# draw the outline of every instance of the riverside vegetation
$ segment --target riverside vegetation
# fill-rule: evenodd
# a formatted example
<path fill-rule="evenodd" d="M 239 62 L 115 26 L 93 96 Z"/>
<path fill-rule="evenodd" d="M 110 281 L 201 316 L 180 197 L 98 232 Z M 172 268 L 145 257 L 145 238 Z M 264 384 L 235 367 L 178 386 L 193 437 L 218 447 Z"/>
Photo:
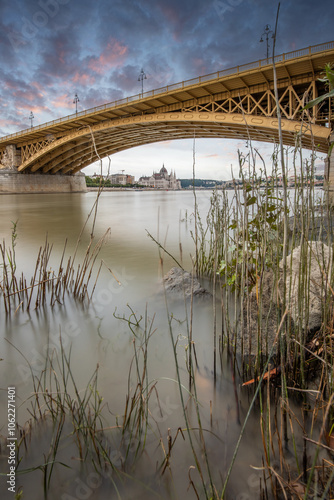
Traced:
<path fill-rule="evenodd" d="M 257 151 L 252 149 L 248 156 L 239 155 L 240 172 L 244 189 L 236 189 L 232 204 L 224 192 L 213 194 L 211 208 L 205 224 L 197 213 L 198 223 L 194 240 L 196 244 L 195 268 L 198 274 L 210 274 L 213 280 L 219 281 L 223 322 L 219 341 L 221 349 L 227 349 L 232 357 L 235 368 L 242 376 L 244 389 L 253 392 L 249 410 L 255 405 L 260 409 L 260 426 L 264 449 L 263 463 L 258 466 L 264 472 L 261 498 L 304 498 L 333 498 L 334 463 L 334 417 L 333 368 L 334 342 L 332 209 L 323 195 L 314 189 L 315 155 L 304 161 L 300 147 L 294 149 L 294 172 L 301 182 L 287 197 L 285 203 L 282 188 L 277 187 L 279 172 L 276 150 L 273 156 L 272 174 L 268 177 L 265 164 Z M 321 321 L 316 329 L 309 329 L 309 306 L 311 302 L 312 288 L 311 261 L 315 257 L 322 275 L 317 285 L 321 310 Z M 298 246 L 300 250 L 299 273 L 294 277 L 298 282 L 288 288 L 289 274 L 293 252 Z M 315 256 L 312 241 L 322 241 L 330 250 L 330 258 L 326 260 L 320 255 Z M 284 213 L 288 214 L 288 238 L 284 241 Z M 300 404 L 300 414 L 296 413 L 291 407 L 292 402 Z M 283 268 L 284 244 L 287 248 L 285 276 Z M 299 313 L 293 320 L 292 302 Z M 271 277 L 269 290 L 265 283 L 269 273 Z M 241 440 L 246 427 L 247 417 L 240 435 Z M 245 339 L 255 344 L 253 350 Z M 252 327 L 252 336 L 246 331 Z M 263 177 L 267 187 L 263 189 Z"/>

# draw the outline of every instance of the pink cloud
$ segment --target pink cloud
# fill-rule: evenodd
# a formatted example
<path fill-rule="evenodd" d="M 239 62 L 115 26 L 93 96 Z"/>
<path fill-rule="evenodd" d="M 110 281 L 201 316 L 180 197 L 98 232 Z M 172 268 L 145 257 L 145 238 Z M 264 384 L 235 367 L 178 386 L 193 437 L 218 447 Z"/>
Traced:
<path fill-rule="evenodd" d="M 177 10 L 172 8 L 171 6 L 167 5 L 165 3 L 160 7 L 162 11 L 165 18 L 173 25 L 177 25 L 179 22 L 179 18 Z"/>
<path fill-rule="evenodd" d="M 196 69 L 197 74 L 202 74 L 207 73 L 205 61 L 201 58 L 193 58 L 193 65 Z"/>
<path fill-rule="evenodd" d="M 5 83 L 5 88 L 10 89 L 16 89 L 17 85 L 16 82 L 8 80 L 6 80 Z"/>
<path fill-rule="evenodd" d="M 172 146 L 172 145 L 174 141 L 170 140 L 167 140 L 159 143 L 157 143 L 158 148 L 159 147 L 163 147 L 161 148 L 168 147 Z"/>
<path fill-rule="evenodd" d="M 95 83 L 95 79 L 93 76 L 86 74 L 81 74 L 77 71 L 72 79 L 72 82 L 81 85 L 85 86 L 86 85 L 92 85 Z"/>
<path fill-rule="evenodd" d="M 29 90 L 25 91 L 18 90 L 15 92 L 13 92 L 13 95 L 17 98 L 26 101 L 32 102 L 39 98 L 43 98 L 43 95 L 39 92 L 37 92 L 33 90 Z"/>
<path fill-rule="evenodd" d="M 59 62 L 63 64 L 65 64 L 65 60 L 66 54 L 65 50 L 61 50 L 58 55 Z"/>
<path fill-rule="evenodd" d="M 64 94 L 60 96 L 59 96 L 51 102 L 52 106 L 53 106 L 56 108 L 67 108 L 71 107 L 72 103 L 70 98 L 69 98 L 68 94 Z"/>
<path fill-rule="evenodd" d="M 6 127 L 10 125 L 19 125 L 21 122 L 17 120 L 9 119 L 5 119 L 7 120 L 0 119 L 0 127 L 4 126 L 5 127 Z"/>
<path fill-rule="evenodd" d="M 179 27 L 180 23 L 179 18 L 178 11 L 170 6 L 164 4 L 160 6 L 160 8 L 163 14 L 164 18 L 166 18 L 173 27 L 174 25 L 174 29 L 172 33 L 173 39 L 176 41 L 180 41 L 180 31 Z"/>
<path fill-rule="evenodd" d="M 92 57 L 88 64 L 89 68 L 96 73 L 100 74 L 104 73 L 111 68 L 119 66 L 124 63 L 125 58 L 128 52 L 128 47 L 124 45 L 120 42 L 114 39 L 111 39 L 107 46 L 99 57 Z"/>
<path fill-rule="evenodd" d="M 202 155 L 202 158 L 217 158 L 220 156 L 217 154 L 212 154 L 208 155 Z"/>
<path fill-rule="evenodd" d="M 30 103 L 24 104 L 26 103 L 21 103 L 19 106 L 20 109 L 17 110 L 17 114 L 22 116 L 26 114 L 26 112 L 23 113 L 21 110 L 28 110 L 29 112 L 31 111 L 35 114 L 42 114 L 44 110 L 45 111 L 49 111 L 47 107 L 43 106 L 39 106 L 28 104 Z"/>
<path fill-rule="evenodd" d="M 37 81 L 33 81 L 28 84 L 38 90 L 43 96 L 42 91 L 43 89 L 44 91 L 44 87 L 41 84 L 41 83 Z"/>

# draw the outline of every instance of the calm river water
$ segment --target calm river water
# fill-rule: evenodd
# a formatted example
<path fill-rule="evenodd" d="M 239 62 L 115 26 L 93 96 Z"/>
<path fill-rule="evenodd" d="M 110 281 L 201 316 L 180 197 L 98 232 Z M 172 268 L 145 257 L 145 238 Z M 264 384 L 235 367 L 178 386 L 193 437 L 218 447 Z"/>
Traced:
<path fill-rule="evenodd" d="M 29 413 L 31 397 L 34 391 L 28 361 L 35 376 L 41 376 L 47 353 L 60 354 L 59 334 L 61 333 L 66 354 L 71 349 L 71 369 L 79 391 L 84 391 L 95 368 L 99 365 L 98 390 L 108 411 L 102 426 L 109 428 L 117 424 L 117 415 L 122 422 L 129 384 L 133 395 L 135 388 L 131 384 L 135 378 L 133 336 L 126 321 L 119 320 L 113 315 L 129 317 L 132 310 L 152 327 L 153 334 L 149 341 L 147 373 L 149 384 L 157 383 L 150 399 L 150 414 L 158 426 L 148 434 L 145 451 L 135 468 L 126 471 L 130 477 L 123 486 L 117 486 L 120 498 L 130 499 L 163 498 L 197 498 L 189 482 L 190 476 L 202 498 L 204 494 L 199 474 L 189 467 L 196 466 L 187 435 L 179 433 L 171 454 L 170 465 L 162 474 L 158 469 L 164 458 L 162 443 L 168 449 L 168 432 L 174 437 L 185 425 L 178 387 L 175 381 L 177 377 L 164 297 L 158 293 L 162 272 L 157 245 L 148 236 L 146 230 L 164 245 L 167 250 L 190 271 L 194 248 L 190 232 L 193 228 L 193 196 L 191 192 L 128 192 L 104 192 L 100 199 L 95 230 L 95 242 L 110 227 L 110 234 L 98 257 L 98 263 L 104 261 L 92 303 L 84 306 L 70 297 L 53 308 L 47 307 L 28 312 L 20 311 L 7 319 L 1 302 L 0 372 L 1 376 L 1 434 L 7 436 L 7 386 L 16 387 L 16 418 L 21 427 L 31 417 Z M 225 355 L 218 362 L 217 384 L 213 383 L 213 315 L 212 300 L 194 302 L 193 336 L 198 360 L 196 380 L 199 404 L 210 466 L 217 489 L 221 489 L 250 400 L 250 393 L 243 389 L 237 376 L 234 384 L 230 362 Z M 0 195 L 0 236 L 10 246 L 12 221 L 17 221 L 16 259 L 18 268 L 30 281 L 39 248 L 47 238 L 53 246 L 50 266 L 56 270 L 67 238 L 66 256 L 72 254 L 78 237 L 97 194 L 91 192 L 86 194 L 18 195 Z M 79 461 L 77 447 L 71 444 L 70 430 L 65 427 L 55 460 L 66 465 L 57 464 L 52 472 L 47 498 L 43 489 L 43 466 L 50 450 L 51 425 L 46 422 L 33 427 L 26 451 L 20 450 L 22 459 L 19 469 L 37 468 L 31 472 L 16 476 L 16 487 L 22 486 L 24 499 L 96 499 L 117 498 L 115 486 L 109 477 L 100 478 Z M 246 500 L 258 497 L 259 478 L 262 473 L 251 469 L 250 465 L 261 467 L 262 448 L 258 414 L 250 419 L 232 474 L 228 489 L 229 498 Z M 169 314 L 173 315 L 172 323 L 174 338 L 178 338 L 177 353 L 184 390 L 184 400 L 189 409 L 195 447 L 200 447 L 194 401 L 189 398 L 185 360 L 187 348 L 187 315 L 191 312 L 181 299 L 171 298 L 168 302 Z M 79 250 L 78 263 L 85 253 L 91 229 L 91 220 L 85 228 Z M 203 216 L 208 210 L 211 192 L 198 192 L 198 202 Z M 15 498 L 8 492 L 2 476 L 0 480 L 1 498 Z M 166 254 L 163 259 L 163 273 L 176 264 Z M 2 449 L 1 473 L 7 473 L 6 450 Z M 204 465 L 204 457 L 199 453 L 199 459 Z M 222 321 L 218 318 L 218 333 Z M 129 381 L 129 372 L 132 365 L 132 374 Z M 109 268 L 121 284 L 117 283 Z"/>

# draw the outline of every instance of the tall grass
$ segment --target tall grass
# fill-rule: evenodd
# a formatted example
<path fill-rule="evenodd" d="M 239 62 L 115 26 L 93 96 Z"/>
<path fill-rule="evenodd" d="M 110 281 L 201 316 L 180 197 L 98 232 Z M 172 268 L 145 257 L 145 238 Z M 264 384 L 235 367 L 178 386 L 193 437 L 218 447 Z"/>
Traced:
<path fill-rule="evenodd" d="M 160 404 L 156 381 L 149 381 L 148 368 L 148 351 L 149 341 L 154 333 L 154 317 L 151 321 L 146 313 L 144 318 L 138 318 L 130 307 L 130 316 L 118 318 L 126 322 L 132 335 L 134 354 L 129 368 L 128 385 L 123 411 L 119 413 L 119 408 L 113 409 L 113 400 L 105 401 L 98 389 L 99 365 L 84 387 L 74 376 L 71 359 L 72 355 L 71 348 L 66 352 L 60 339 L 60 352 L 53 351 L 47 355 L 44 370 L 38 375 L 34 375 L 30 367 L 33 389 L 32 396 L 28 399 L 31 422 L 29 426 L 19 427 L 20 437 L 17 448 L 17 471 L 18 479 L 23 474 L 41 471 L 43 475 L 44 498 L 47 498 L 51 487 L 55 485 L 54 481 L 55 470 L 63 467 L 72 468 L 71 458 L 60 459 L 62 448 L 75 445 L 77 452 L 76 460 L 82 463 L 87 473 L 92 470 L 100 475 L 112 485 L 116 496 L 121 499 L 120 488 L 133 480 L 140 484 L 141 480 L 135 477 L 135 469 L 145 450 L 148 433 L 154 436 L 160 432 L 150 410 L 150 398 L 155 395 L 152 405 Z M 27 466 L 29 451 L 36 427 L 44 422 L 50 435 L 50 443 L 42 463 L 33 467 Z M 161 470 L 168 460 L 165 456 L 160 465 Z M 110 419 L 114 419 L 114 424 L 110 425 Z M 143 489 L 150 487 L 142 483 Z M 24 355 L 20 353 L 28 363 Z"/>
<path fill-rule="evenodd" d="M 99 240 L 95 243 L 95 228 L 98 211 L 99 200 L 104 188 L 102 172 L 102 160 L 97 151 L 93 132 L 91 132 L 92 145 L 99 159 L 101 172 L 99 188 L 94 202 L 78 237 L 73 255 L 69 256 L 66 263 L 65 258 L 67 243 L 66 239 L 57 271 L 52 270 L 49 264 L 52 252 L 52 247 L 46 238 L 44 245 L 39 248 L 32 277 L 28 279 L 23 273 L 17 277 L 17 266 L 15 249 L 18 237 L 18 221 L 12 223 L 11 246 L 7 249 L 5 239 L 0 245 L 0 269 L 2 269 L 2 279 L 0 279 L 0 297 L 3 301 L 5 311 L 7 315 L 15 313 L 20 309 L 28 311 L 33 307 L 37 309 L 48 304 L 52 306 L 63 303 L 66 292 L 70 293 L 77 299 L 82 301 L 91 300 L 101 268 L 101 262 L 92 290 L 89 292 L 89 285 L 91 281 L 99 253 L 102 247 L 110 233 L 109 227 Z M 77 263 L 77 254 L 80 248 L 82 236 L 90 220 L 92 222 L 89 242 L 81 262 Z M 109 157 L 108 173 L 109 173 L 111 161 Z"/>
<path fill-rule="evenodd" d="M 16 312 L 20 309 L 28 311 L 32 308 L 37 309 L 46 305 L 53 306 L 57 303 L 62 305 L 66 293 L 70 293 L 76 298 L 82 301 L 91 299 L 89 287 L 98 255 L 110 232 L 109 228 L 96 244 L 92 246 L 92 239 L 89 244 L 84 255 L 82 262 L 76 266 L 75 257 L 69 257 L 67 263 L 65 261 L 66 241 L 64 247 L 57 271 L 51 269 L 50 262 L 52 247 L 46 238 L 44 245 L 39 250 L 36 260 L 33 274 L 29 281 L 23 273 L 17 277 L 17 264 L 13 245 L 7 250 L 5 239 L 0 245 L 0 268 L 2 268 L 2 278 L 0 282 L 0 293 L 6 314 L 9 315 Z M 15 226 L 12 233 L 12 242 L 17 235 Z"/>
<path fill-rule="evenodd" d="M 292 152 L 292 170 L 297 185 L 284 196 L 279 181 L 281 176 L 277 150 L 273 153 L 270 174 L 260 154 L 255 149 L 246 156 L 239 153 L 241 187 L 235 187 L 233 194 L 229 191 L 215 192 L 205 226 L 198 217 L 197 275 L 212 275 L 216 267 L 214 263 L 214 240 L 217 236 L 217 223 L 209 214 L 219 214 L 220 232 L 217 246 L 222 242 L 223 256 L 217 264 L 221 283 L 221 298 L 223 317 L 221 345 L 232 349 L 236 366 L 241 362 L 241 374 L 261 400 L 261 430 L 264 446 L 264 466 L 268 474 L 266 481 L 274 496 L 300 494 L 305 498 L 316 493 L 323 499 L 333 494 L 333 464 L 319 452 L 326 449 L 323 440 L 326 432 L 327 442 L 332 444 L 333 422 L 333 348 L 332 326 L 334 318 L 333 301 L 333 271 L 332 210 L 325 197 L 315 189 L 316 153 L 304 160 L 301 146 L 298 142 Z M 315 286 L 322 303 L 321 322 L 315 330 L 309 322 Z M 300 246 L 300 260 L 298 272 L 292 275 L 292 252 Z M 311 274 L 311 266 L 315 260 L 323 274 L 316 284 Z M 329 247 L 329 260 L 325 256 L 324 249 L 316 253 L 312 241 L 321 241 Z M 297 395 L 303 404 L 300 416 L 292 414 L 290 402 L 296 402 Z M 284 465 L 290 452 L 294 458 L 293 464 L 288 467 Z M 273 469 L 272 462 L 279 456 L 280 470 Z M 264 380 L 268 380 L 267 397 L 263 400 Z M 318 380 L 318 387 L 310 389 L 313 379 Z M 318 394 L 316 401 L 309 400 L 311 394 Z M 285 242 L 285 228 L 287 224 L 288 238 Z M 313 426 L 309 429 L 307 423 L 310 418 Z M 300 431 L 296 435 L 296 424 Z M 206 273 L 206 266 L 212 269 Z M 276 334 L 282 332 L 279 340 Z M 279 388 L 279 398 L 275 386 Z M 223 496 L 227 492 L 224 485 Z M 320 436 L 315 440 L 313 434 Z"/>

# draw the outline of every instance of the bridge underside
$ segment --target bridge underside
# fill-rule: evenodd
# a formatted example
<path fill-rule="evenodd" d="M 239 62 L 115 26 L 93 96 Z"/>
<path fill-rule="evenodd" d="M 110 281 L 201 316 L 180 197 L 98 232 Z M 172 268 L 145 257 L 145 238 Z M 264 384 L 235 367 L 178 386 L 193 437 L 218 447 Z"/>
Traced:
<path fill-rule="evenodd" d="M 251 116 L 238 113 L 196 112 L 181 112 L 140 115 L 106 121 L 79 129 L 49 143 L 44 143 L 42 148 L 33 153 L 30 146 L 29 157 L 17 168 L 21 172 L 37 172 L 47 174 L 74 174 L 99 159 L 130 148 L 162 141 L 189 138 L 217 138 L 264 141 L 262 142 L 278 143 L 278 122 L 276 117 Z M 322 152 L 327 152 L 330 131 L 327 127 L 320 125 L 303 124 L 299 121 L 283 119 L 282 124 L 283 141 L 285 145 L 293 146 L 297 143 L 308 149 L 312 149 Z"/>

